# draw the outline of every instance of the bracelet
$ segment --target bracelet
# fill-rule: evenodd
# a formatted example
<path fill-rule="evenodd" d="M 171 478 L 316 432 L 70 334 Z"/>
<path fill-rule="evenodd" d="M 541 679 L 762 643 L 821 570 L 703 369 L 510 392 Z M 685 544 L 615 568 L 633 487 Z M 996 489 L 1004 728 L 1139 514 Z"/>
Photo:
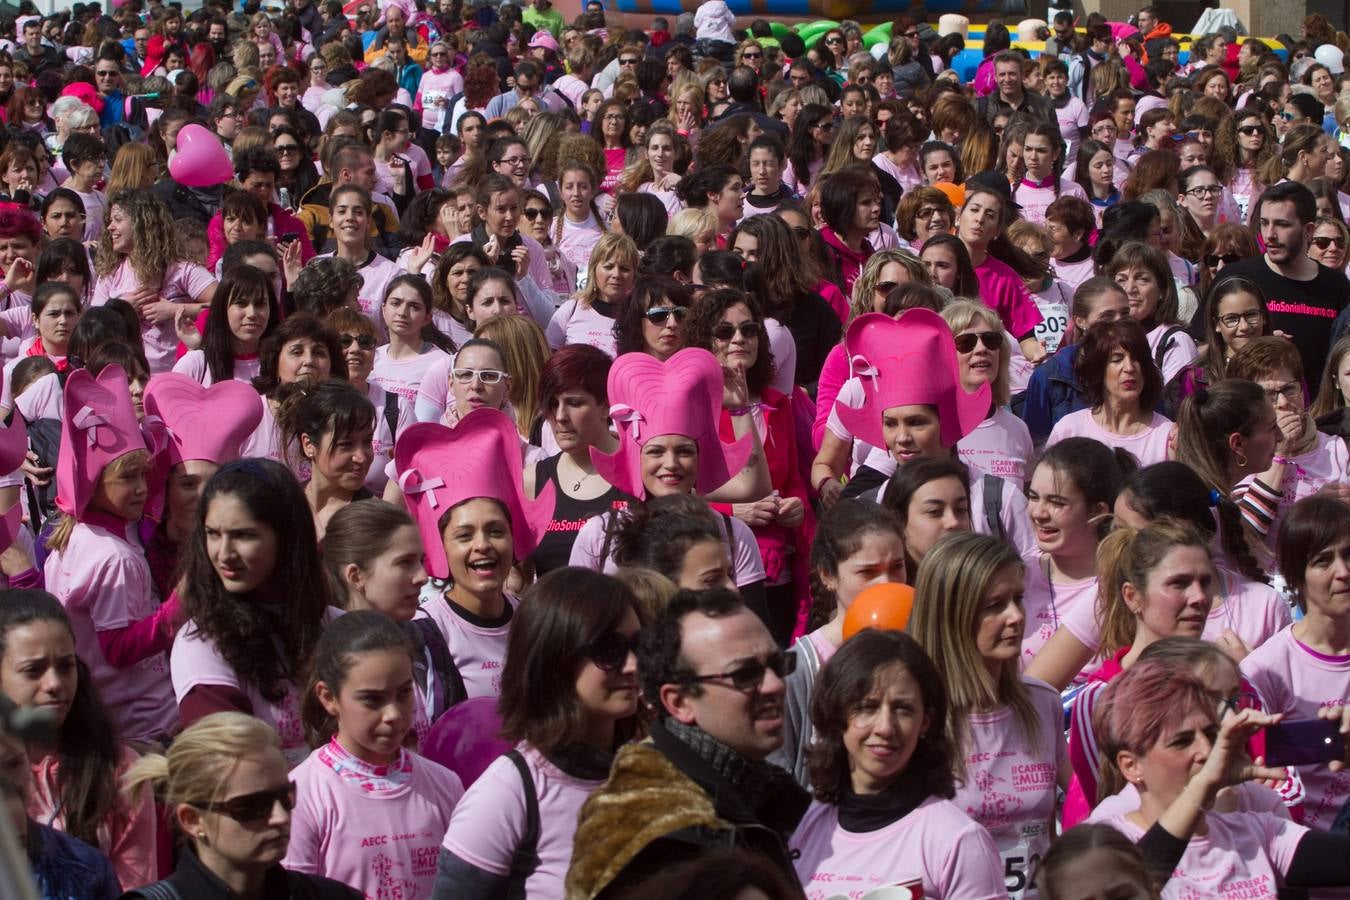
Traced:
<path fill-rule="evenodd" d="M 825 483 L 836 480 L 834 476 L 828 475 L 819 480 L 819 481 L 815 486 L 815 490 L 817 494 L 821 494 L 821 489 Z"/>
<path fill-rule="evenodd" d="M 741 417 L 749 414 L 754 410 L 754 406 L 750 405 L 741 407 L 728 409 L 727 411 L 730 416 L 735 417 Z"/>
<path fill-rule="evenodd" d="M 1294 461 L 1290 458 L 1279 455 L 1272 456 L 1272 464 L 1289 465 Z"/>

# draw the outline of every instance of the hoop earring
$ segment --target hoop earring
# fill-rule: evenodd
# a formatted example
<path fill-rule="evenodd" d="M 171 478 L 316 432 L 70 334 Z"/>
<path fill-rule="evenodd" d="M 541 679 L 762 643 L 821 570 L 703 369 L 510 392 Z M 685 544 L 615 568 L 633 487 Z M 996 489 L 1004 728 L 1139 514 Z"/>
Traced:
<path fill-rule="evenodd" d="M 1240 467 L 1246 468 L 1248 464 L 1248 460 L 1246 456 L 1238 452 L 1237 457 L 1237 462 Z"/>

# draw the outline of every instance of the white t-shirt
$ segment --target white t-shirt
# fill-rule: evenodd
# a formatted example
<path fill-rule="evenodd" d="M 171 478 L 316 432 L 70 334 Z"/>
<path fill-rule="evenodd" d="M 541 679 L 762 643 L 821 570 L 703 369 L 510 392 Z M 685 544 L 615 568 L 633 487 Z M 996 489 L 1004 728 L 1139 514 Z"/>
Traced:
<path fill-rule="evenodd" d="M 1007 479 L 1021 486 L 1026 480 L 1028 462 L 1034 454 L 1034 446 L 1026 424 L 1006 408 L 1000 407 L 957 444 L 958 458 L 970 468 L 972 480 L 979 475 L 988 474 Z"/>

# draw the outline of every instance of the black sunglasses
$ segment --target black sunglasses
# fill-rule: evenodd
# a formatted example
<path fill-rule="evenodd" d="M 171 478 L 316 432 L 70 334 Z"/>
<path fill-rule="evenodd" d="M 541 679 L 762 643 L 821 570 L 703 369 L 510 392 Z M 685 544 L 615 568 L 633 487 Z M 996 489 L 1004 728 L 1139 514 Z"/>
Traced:
<path fill-rule="evenodd" d="M 884 281 L 876 283 L 874 291 L 885 296 L 887 295 L 898 286 L 898 282 L 892 281 Z"/>
<path fill-rule="evenodd" d="M 672 314 L 677 323 L 682 322 L 688 314 L 688 308 L 677 306 L 664 306 L 650 308 L 642 315 L 655 326 L 664 326 Z"/>
<path fill-rule="evenodd" d="M 289 781 L 285 786 L 244 795 L 225 800 L 189 804 L 203 810 L 219 813 L 237 822 L 244 823 L 258 822 L 270 816 L 278 801 L 287 812 L 293 811 L 296 800 L 296 785 Z"/>
<path fill-rule="evenodd" d="M 344 334 L 339 335 L 339 344 L 344 349 L 349 348 L 354 341 L 360 349 L 367 350 L 373 349 L 376 345 L 376 341 L 374 337 L 365 334 L 359 335 Z"/>
<path fill-rule="evenodd" d="M 1243 257 L 1237 254 L 1206 254 L 1203 259 L 1206 266 L 1212 268 L 1217 267 L 1221 262 L 1226 265 L 1230 265 L 1239 261 Z"/>
<path fill-rule="evenodd" d="M 636 653 L 640 635 L 636 632 L 631 636 L 626 636 L 616 632 L 610 632 L 595 641 L 583 652 L 599 669 L 608 672 L 618 671 L 623 668 L 630 653 Z"/>
<path fill-rule="evenodd" d="M 1344 237 L 1319 236 L 1311 238 L 1311 243 L 1320 250 L 1326 250 L 1333 244 L 1339 248 L 1344 248 L 1346 244 Z"/>
<path fill-rule="evenodd" d="M 747 340 L 760 338 L 763 329 L 758 322 L 744 322 L 739 324 L 721 323 L 714 328 L 712 332 L 714 338 L 724 342 L 733 340 L 737 333 Z"/>
<path fill-rule="evenodd" d="M 1262 132 L 1265 130 L 1260 125 L 1247 125 L 1246 126 L 1242 126 L 1237 129 L 1239 133 L 1245 136 L 1251 136 Z"/>
<path fill-rule="evenodd" d="M 541 218 L 548 219 L 552 217 L 553 213 L 552 209 L 535 207 L 531 208 L 526 208 L 523 213 L 526 218 L 531 221 Z"/>
<path fill-rule="evenodd" d="M 975 349 L 977 342 L 983 344 L 986 349 L 997 350 L 1003 345 L 1004 341 L 1002 334 L 998 332 L 987 331 L 983 332 L 962 334 L 955 337 L 955 345 L 960 353 L 970 353 Z"/>
<path fill-rule="evenodd" d="M 686 684 L 713 682 L 724 679 L 730 680 L 732 688 L 742 692 L 756 690 L 762 685 L 765 673 L 770 670 L 781 679 L 793 673 L 797 666 L 797 657 L 795 653 L 787 654 L 776 650 L 763 661 L 756 660 L 748 662 L 732 671 L 705 675 L 688 675 L 683 679 Z"/>

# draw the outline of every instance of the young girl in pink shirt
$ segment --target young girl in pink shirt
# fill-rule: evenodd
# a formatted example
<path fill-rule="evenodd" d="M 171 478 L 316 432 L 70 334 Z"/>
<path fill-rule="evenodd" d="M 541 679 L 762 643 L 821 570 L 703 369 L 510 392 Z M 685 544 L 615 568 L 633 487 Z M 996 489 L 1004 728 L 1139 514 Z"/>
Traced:
<path fill-rule="evenodd" d="M 301 681 L 325 624 L 341 612 L 332 608 L 330 586 L 321 565 L 313 519 L 299 484 L 285 467 L 269 460 L 245 459 L 224 464 L 210 479 L 198 504 L 197 528 L 185 554 L 182 600 L 189 621 L 174 642 L 169 662 L 180 721 L 185 727 L 214 712 L 231 711 L 250 713 L 275 728 L 290 764 L 297 764 L 308 752 L 300 716 Z"/>
<path fill-rule="evenodd" d="M 782 747 L 768 759 L 791 772 L 804 787 L 808 785 L 807 756 L 812 743 L 810 711 L 817 674 L 844 642 L 843 619 L 855 596 L 873 585 L 906 583 L 906 548 L 899 524 L 890 512 L 867 500 L 839 501 L 821 516 L 811 550 L 813 608 L 807 627 L 812 630 L 794 641 L 792 651 L 799 657 L 796 669 L 787 676 Z"/>
<path fill-rule="evenodd" d="M 201 349 L 191 349 L 174 364 L 173 371 L 184 374 L 205 385 L 232 379 L 247 383 L 260 373 L 260 343 L 280 325 L 281 315 L 272 280 L 259 270 L 248 266 L 238 266 L 231 270 L 220 282 L 210 305 L 204 333 L 197 340 Z M 187 334 L 185 340 L 195 335 Z"/>
<path fill-rule="evenodd" d="M 612 356 L 617 352 L 614 325 L 622 306 L 628 302 L 635 284 L 639 255 L 636 245 L 626 235 L 606 234 L 595 244 L 589 259 L 586 285 L 574 298 L 563 303 L 549 322 L 546 332 L 550 347 L 555 350 L 566 344 L 581 343 L 597 347 Z"/>
<path fill-rule="evenodd" d="M 1132 471 L 1136 463 L 1122 450 L 1113 450 L 1096 441 L 1078 437 L 1066 439 L 1047 449 L 1036 465 L 1028 489 L 1028 515 L 1036 537 L 1037 552 L 1028 558 L 1024 589 L 1024 607 L 1027 620 L 1022 640 L 1022 664 L 1029 664 L 1071 610 L 1083 605 L 1095 606 L 1097 591 L 1096 555 L 1099 542 L 1111 528 L 1113 507 L 1127 471 Z"/>
<path fill-rule="evenodd" d="M 822 670 L 811 710 L 816 738 L 810 754 L 810 772 L 815 798 L 790 841 L 797 874 L 809 900 L 889 887 L 908 889 L 913 896 L 975 900 L 1007 897 L 1003 865 L 990 834 L 951 801 L 956 792 L 954 768 L 959 751 L 951 739 L 952 717 L 942 676 L 919 644 L 905 633 L 867 629 L 849 639 Z"/>
<path fill-rule="evenodd" d="M 967 247 L 980 287 L 980 299 L 997 312 L 1007 331 L 1018 344 L 1027 360 L 1034 364 L 1045 356 L 1045 348 L 1035 336 L 1034 329 L 1041 320 L 1041 314 L 1027 292 L 1020 275 L 1006 260 L 1018 260 L 1018 252 L 1008 243 L 1003 231 L 1014 217 L 1006 182 L 1001 175 L 993 174 L 990 180 L 968 188 L 965 199 L 956 221 L 956 233 Z"/>
<path fill-rule="evenodd" d="M 381 307 L 381 316 L 390 342 L 376 350 L 372 379 L 387 391 L 397 394 L 402 402 L 411 405 L 415 403 L 421 383 L 430 366 L 451 354 L 454 346 L 438 329 L 432 319 L 433 300 L 430 285 L 419 275 L 401 275 L 391 281 L 385 291 Z"/>
<path fill-rule="evenodd" d="M 1081 186 L 1061 175 L 1064 158 L 1063 145 L 1059 127 L 1042 121 L 1036 124 L 1027 131 L 1023 142 L 1022 155 L 1025 171 L 1018 184 L 1013 186 L 1012 199 L 1021 207 L 1020 218 L 1042 227 L 1046 220 L 1046 208 L 1061 196 L 1072 196 L 1087 200 L 1086 195 Z"/>
<path fill-rule="evenodd" d="M 587 268 L 597 243 L 605 235 L 606 231 L 594 201 L 597 183 L 596 175 L 586 163 L 576 160 L 564 160 L 558 171 L 558 188 L 562 201 L 562 206 L 555 220 L 553 242 L 560 252 L 579 271 Z"/>
<path fill-rule="evenodd" d="M 302 707 L 306 730 L 315 751 L 291 772 L 297 795 L 284 867 L 331 878 L 361 890 L 367 896 L 399 896 L 414 900 L 430 898 L 436 874 L 436 847 L 464 790 L 458 775 L 403 748 L 413 724 L 416 701 L 412 648 L 404 631 L 392 620 L 375 610 L 356 610 L 336 620 L 319 640 Z"/>
<path fill-rule="evenodd" d="M 394 262 L 371 248 L 370 221 L 374 208 L 371 196 L 364 188 L 354 184 L 348 184 L 334 189 L 330 195 L 329 204 L 332 238 L 334 245 L 333 252 L 320 254 L 317 258 L 333 257 L 346 260 L 355 267 L 362 280 L 358 301 L 362 310 L 372 321 L 381 335 L 385 336 L 385 326 L 380 310 L 389 284 L 405 271 Z"/>
<path fill-rule="evenodd" d="M 350 384 L 330 379 L 291 394 L 281 406 L 278 417 L 286 457 L 291 469 L 309 472 L 302 484 L 308 508 L 313 516 L 317 535 L 322 540 L 327 522 L 336 511 L 356 500 L 369 499 L 373 496 L 364 485 L 374 456 L 373 440 L 377 415 L 368 397 Z"/>
<path fill-rule="evenodd" d="M 387 498 L 400 493 L 418 526 L 430 581 L 423 593 L 421 616 L 432 618 L 445 640 L 468 697 L 497 696 L 501 691 L 502 666 L 517 599 L 504 590 L 513 566 L 533 552 L 552 517 L 554 499 L 552 487 L 547 484 L 534 500 L 525 499 L 519 435 L 512 420 L 498 409 L 475 408 L 450 428 L 436 423 L 416 423 L 401 434 L 395 449 L 396 491 L 387 492 Z"/>
<path fill-rule="evenodd" d="M 147 476 L 152 458 L 133 407 L 126 375 L 120 366 L 109 365 L 96 380 L 85 369 L 72 372 L 64 388 L 61 441 L 56 474 L 58 507 L 64 515 L 47 541 L 51 553 L 44 566 L 45 583 L 70 614 L 79 654 L 89 667 L 91 677 L 125 737 L 139 741 L 159 741 L 174 732 L 174 717 L 166 654 L 182 620 L 177 601 L 160 602 L 145 554 L 132 530 L 142 517 L 148 495 Z"/>
<path fill-rule="evenodd" d="M 156 813 L 150 796 L 132 802 L 121 790 L 122 777 L 139 755 L 119 739 L 118 729 L 97 693 L 84 662 L 77 657 L 71 621 L 52 595 L 37 590 L 11 590 L 0 605 L 0 694 L 21 708 L 52 712 L 56 739 L 51 743 L 28 742 L 27 757 L 32 767 L 33 789 L 29 794 L 28 815 L 36 821 L 80 839 L 106 853 L 123 888 L 132 889 L 157 879 Z"/>
<path fill-rule="evenodd" d="M 960 784 L 952 801 L 988 830 L 1000 852 L 1008 895 L 1014 898 L 1037 896 L 1029 880 L 1053 838 L 1057 788 L 1068 785 L 1070 773 L 1062 730 L 1063 712 L 1056 689 L 1020 674 L 1021 647 L 1026 620 L 1021 601 L 1024 566 L 1013 547 L 995 538 L 968 533 L 947 536 L 929 553 L 919 571 L 908 630 L 930 652 L 952 703 L 947 734 L 958 754 L 956 769 Z"/>
<path fill-rule="evenodd" d="M 511 633 L 499 707 L 505 738 L 516 743 L 515 749 L 493 762 L 465 794 L 453 814 L 440 851 L 436 895 L 475 900 L 517 896 L 561 897 L 571 857 L 577 818 L 584 800 L 608 778 L 613 755 L 620 746 L 640 735 L 635 647 L 638 630 L 647 623 L 647 615 L 630 590 L 608 575 L 568 567 L 547 574 L 526 593 Z M 526 813 L 533 796 L 538 816 Z"/>

